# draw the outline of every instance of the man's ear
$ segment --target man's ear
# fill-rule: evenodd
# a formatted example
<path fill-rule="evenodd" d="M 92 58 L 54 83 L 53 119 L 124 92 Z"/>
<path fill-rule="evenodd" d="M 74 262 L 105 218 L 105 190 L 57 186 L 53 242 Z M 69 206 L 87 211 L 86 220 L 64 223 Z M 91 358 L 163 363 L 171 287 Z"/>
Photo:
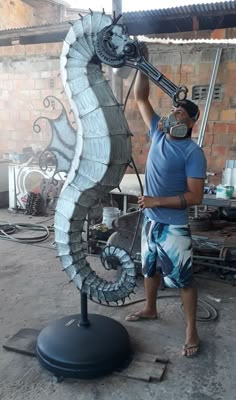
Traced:
<path fill-rule="evenodd" d="M 190 119 L 189 123 L 189 127 L 192 128 L 194 127 L 192 126 L 194 126 L 196 121 L 195 121 L 191 119 Z"/>

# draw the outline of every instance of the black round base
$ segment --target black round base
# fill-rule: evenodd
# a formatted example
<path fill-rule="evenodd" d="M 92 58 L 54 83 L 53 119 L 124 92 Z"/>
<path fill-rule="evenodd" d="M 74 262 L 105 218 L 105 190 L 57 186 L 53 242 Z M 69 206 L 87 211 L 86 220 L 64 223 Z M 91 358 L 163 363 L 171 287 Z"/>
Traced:
<path fill-rule="evenodd" d="M 95 314 L 89 314 L 89 320 L 90 324 L 87 326 L 80 326 L 81 319 L 79 314 L 75 314 L 52 322 L 40 332 L 37 340 L 36 353 L 38 360 L 43 367 L 50 371 L 56 376 L 86 379 L 90 379 L 109 374 L 116 370 L 127 366 L 131 359 L 132 353 L 128 334 L 125 328 L 118 322 L 110 318 Z"/>

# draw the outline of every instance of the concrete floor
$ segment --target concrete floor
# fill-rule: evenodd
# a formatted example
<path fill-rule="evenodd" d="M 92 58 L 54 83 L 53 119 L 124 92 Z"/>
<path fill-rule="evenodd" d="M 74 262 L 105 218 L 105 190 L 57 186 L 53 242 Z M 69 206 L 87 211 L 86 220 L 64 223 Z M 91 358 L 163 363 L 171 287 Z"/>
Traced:
<path fill-rule="evenodd" d="M 177 298 L 168 298 L 159 300 L 160 320 L 153 321 L 126 323 L 125 318 L 126 314 L 133 310 L 137 310 L 141 305 L 137 304 L 121 308 L 108 308 L 89 302 L 89 311 L 109 316 L 126 325 L 135 349 L 145 352 L 163 354 L 171 359 L 162 383 L 145 383 L 141 381 L 131 380 L 111 375 L 107 377 L 88 381 L 68 379 L 56 384 L 49 373 L 41 368 L 36 359 L 12 352 L 0 348 L 0 400 L 47 400 L 74 399 L 85 400 L 127 400 L 149 400 L 153 399 L 172 400 L 236 400 L 236 382 L 235 378 L 236 362 L 236 338 L 235 334 L 236 308 L 236 287 L 203 279 L 197 279 L 200 296 L 216 307 L 219 312 L 218 321 L 198 323 L 200 337 L 202 341 L 202 351 L 198 358 L 188 359 L 181 356 L 181 348 L 184 338 L 184 320 L 179 308 L 181 301 Z M 59 260 L 55 258 L 56 252 L 52 245 L 53 241 L 53 233 L 47 241 L 37 245 L 29 245 L 0 240 L 1 263 L 0 268 L 0 302 L 1 306 L 0 317 L 0 344 L 4 344 L 8 338 L 23 328 L 41 329 L 54 319 L 79 312 L 80 295 L 73 285 L 68 285 L 67 275 L 61 271 Z M 42 217 L 30 217 L 19 214 L 10 214 L 5 210 L 0 210 L 0 222 L 16 222 L 38 223 L 46 219 Z M 143 282 L 139 277 L 137 293 L 132 299 L 136 300 L 143 297 Z M 92 267 L 100 269 L 100 263 L 97 258 L 88 257 Z M 177 294 L 174 290 L 164 290 L 161 295 Z M 207 296 L 222 300 L 217 302 Z M 116 276 L 112 270 L 111 275 Z"/>

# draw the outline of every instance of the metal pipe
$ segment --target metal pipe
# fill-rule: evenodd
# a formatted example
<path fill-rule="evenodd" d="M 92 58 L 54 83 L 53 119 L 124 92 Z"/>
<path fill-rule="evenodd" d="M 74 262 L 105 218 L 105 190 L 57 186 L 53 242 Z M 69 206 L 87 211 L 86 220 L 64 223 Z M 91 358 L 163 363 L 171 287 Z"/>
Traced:
<path fill-rule="evenodd" d="M 225 258 L 216 257 L 210 256 L 203 256 L 193 255 L 193 258 L 197 260 L 199 259 L 200 260 L 212 260 L 221 262 L 225 262 Z"/>
<path fill-rule="evenodd" d="M 210 83 L 204 113 L 201 125 L 197 143 L 201 148 L 203 143 L 204 138 L 207 121 L 210 108 L 214 90 L 215 83 L 218 71 L 218 69 L 222 52 L 222 48 L 218 48 L 216 52 L 215 60 L 214 64 Z"/>
<path fill-rule="evenodd" d="M 118 102 L 121 104 L 123 104 L 123 81 L 120 77 L 115 75 L 113 70 L 111 68 L 111 83 L 112 89 Z M 116 17 L 121 14 L 122 14 L 122 0 L 112 0 L 112 15 L 115 15 Z M 122 23 L 122 16 L 121 19 L 120 18 L 119 23 Z"/>
<path fill-rule="evenodd" d="M 122 0 L 112 0 L 112 12 L 115 12 L 116 17 L 120 14 L 122 14 Z"/>
<path fill-rule="evenodd" d="M 233 272 L 236 273 L 236 268 L 224 266 L 222 265 L 220 265 L 213 263 L 206 262 L 194 260 L 194 262 L 193 260 L 194 265 L 200 265 L 207 266 L 209 268 L 213 268 L 220 269 Z"/>

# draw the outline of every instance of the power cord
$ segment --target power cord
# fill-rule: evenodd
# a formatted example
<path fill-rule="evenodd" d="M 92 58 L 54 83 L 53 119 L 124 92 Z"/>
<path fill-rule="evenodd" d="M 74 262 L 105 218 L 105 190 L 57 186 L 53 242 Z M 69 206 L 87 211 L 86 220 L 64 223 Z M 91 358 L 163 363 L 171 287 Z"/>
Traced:
<path fill-rule="evenodd" d="M 199 322 L 208 322 L 216 320 L 218 317 L 218 313 L 216 309 L 210 304 L 204 300 L 200 299 L 198 299 L 198 308 L 199 308 L 204 311 L 206 315 L 205 317 L 201 316 L 197 316 L 196 320 Z M 146 298 L 142 298 L 137 300 L 119 305 L 104 304 L 100 303 L 96 300 L 90 299 L 92 302 L 105 307 L 119 308 L 126 307 L 139 303 L 146 301 Z M 163 300 L 169 298 L 180 298 L 180 296 L 178 295 L 172 294 L 174 295 L 159 295 L 157 296 L 157 300 Z M 180 307 L 181 312 L 183 313 L 183 304 L 181 304 Z"/>
<path fill-rule="evenodd" d="M 32 243 L 45 241 L 49 236 L 50 232 L 49 228 L 43 225 L 36 224 L 22 223 L 18 223 L 16 224 L 0 225 L 0 239 L 3 240 L 11 240 L 16 242 L 25 243 Z M 45 233 L 43 234 L 38 236 L 32 237 L 17 237 L 13 236 L 10 232 L 15 233 L 15 232 L 24 230 L 25 229 L 33 231 L 42 231 Z"/>

